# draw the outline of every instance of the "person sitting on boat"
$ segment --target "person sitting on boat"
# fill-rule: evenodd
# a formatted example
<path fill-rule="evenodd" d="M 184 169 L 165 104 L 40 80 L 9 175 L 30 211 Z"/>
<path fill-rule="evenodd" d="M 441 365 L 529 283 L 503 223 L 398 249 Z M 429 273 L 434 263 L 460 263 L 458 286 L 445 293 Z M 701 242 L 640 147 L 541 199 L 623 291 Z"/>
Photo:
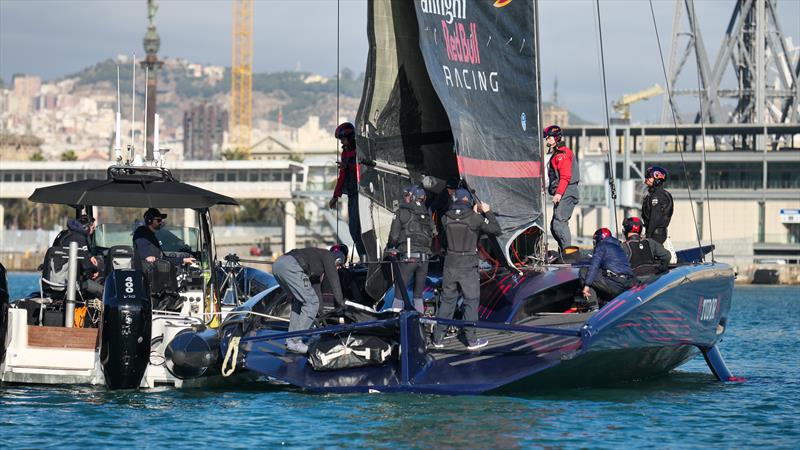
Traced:
<path fill-rule="evenodd" d="M 161 213 L 157 208 L 150 208 L 143 214 L 144 224 L 138 227 L 133 234 L 133 243 L 134 251 L 140 261 L 152 264 L 158 259 L 165 259 L 160 240 L 156 237 L 156 232 L 163 227 L 167 214 Z M 187 264 L 193 264 L 196 258 L 190 257 L 184 257 L 182 258 L 168 258 L 174 265 Z"/>
<path fill-rule="evenodd" d="M 645 176 L 645 183 L 648 188 L 648 193 L 644 199 L 641 208 L 646 237 L 654 240 L 663 245 L 668 237 L 668 229 L 673 213 L 673 199 L 671 195 L 664 187 L 668 174 L 667 170 L 659 166 L 650 166 L 646 169 Z"/>
<path fill-rule="evenodd" d="M 461 188 L 455 191 L 452 199 L 451 208 L 443 218 L 444 231 L 447 236 L 447 248 L 443 271 L 443 282 L 440 306 L 437 312 L 437 318 L 453 319 L 454 314 L 459 295 L 459 290 L 464 299 L 463 304 L 464 308 L 463 319 L 467 321 L 477 321 L 480 293 L 479 259 L 477 245 L 481 233 L 496 236 L 503 232 L 488 203 L 481 202 L 473 206 L 471 193 L 465 189 Z M 479 339 L 475 328 L 469 327 L 464 329 L 468 350 L 475 350 L 487 346 L 488 340 L 483 338 Z M 448 326 L 436 324 L 431 341 L 434 348 L 442 348 L 444 333 Z"/>
<path fill-rule="evenodd" d="M 551 125 L 544 130 L 543 134 L 548 150 L 552 155 L 548 163 L 548 176 L 549 180 L 548 193 L 553 196 L 553 212 L 550 225 L 551 232 L 559 247 L 559 251 L 563 252 L 564 248 L 571 246 L 571 235 L 569 227 L 569 221 L 573 211 L 579 200 L 579 189 L 578 185 L 580 180 L 579 165 L 577 159 L 572 150 L 565 145 L 562 139 L 562 129 L 557 125 Z"/>
<path fill-rule="evenodd" d="M 632 269 L 637 276 L 652 275 L 665 272 L 669 269 L 669 263 L 672 255 L 658 242 L 649 238 L 642 238 L 641 234 L 643 227 L 642 221 L 637 217 L 628 217 L 623 222 L 623 228 L 626 236 L 626 240 L 623 244 L 623 249 L 627 255 Z"/>
<path fill-rule="evenodd" d="M 627 257 L 619 240 L 614 237 L 608 228 L 600 228 L 593 234 L 594 249 L 588 269 L 581 269 L 581 276 L 584 286 L 581 294 L 589 301 L 585 305 L 590 311 L 610 301 L 618 295 L 634 286 L 636 279 Z"/>
<path fill-rule="evenodd" d="M 335 208 L 339 199 L 344 192 L 348 197 L 348 227 L 361 262 L 366 262 L 366 250 L 362 240 L 358 200 L 358 167 L 354 125 L 349 122 L 345 122 L 336 127 L 335 138 L 340 140 L 342 148 L 341 161 L 337 163 L 339 172 L 333 195 L 328 205 L 331 209 Z"/>
<path fill-rule="evenodd" d="M 344 305 L 344 300 L 337 270 L 337 264 L 342 265 L 345 260 L 345 255 L 338 251 L 331 252 L 325 249 L 313 248 L 293 249 L 280 257 L 273 263 L 273 275 L 282 289 L 293 297 L 290 317 L 289 332 L 310 329 L 317 315 L 322 296 L 320 286 L 322 280 L 327 280 L 333 292 L 334 300 L 337 305 Z M 287 350 L 297 353 L 304 354 L 308 352 L 308 347 L 299 336 L 286 339 Z"/>
<path fill-rule="evenodd" d="M 430 258 L 432 241 L 435 234 L 435 228 L 430 214 L 425 206 L 426 192 L 421 186 L 412 185 L 406 189 L 403 200 L 395 214 L 391 226 L 388 241 L 388 246 L 391 254 L 400 259 L 399 270 L 399 277 L 395 277 L 395 294 L 392 308 L 403 308 L 402 292 L 414 279 L 413 298 L 413 307 L 420 313 L 424 313 L 423 292 L 428 271 L 428 262 Z"/>
<path fill-rule="evenodd" d="M 78 247 L 79 280 L 81 293 L 85 297 L 98 298 L 102 299 L 103 295 L 103 288 L 102 277 L 100 276 L 101 270 L 98 259 L 90 252 L 90 239 L 96 227 L 94 218 L 84 214 L 77 219 L 70 219 L 67 224 L 67 229 L 58 234 L 54 242 L 53 246 L 68 249 L 72 242 L 76 242 Z"/>

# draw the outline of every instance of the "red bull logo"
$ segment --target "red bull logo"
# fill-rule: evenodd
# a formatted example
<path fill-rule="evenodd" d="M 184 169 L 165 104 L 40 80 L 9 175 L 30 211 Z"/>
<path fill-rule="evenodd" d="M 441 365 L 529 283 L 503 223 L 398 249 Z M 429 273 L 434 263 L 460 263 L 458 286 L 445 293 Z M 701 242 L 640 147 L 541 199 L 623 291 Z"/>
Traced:
<path fill-rule="evenodd" d="M 480 52 L 477 37 L 477 31 L 475 22 L 469 24 L 469 35 L 467 35 L 466 28 L 463 23 L 457 23 L 452 26 L 452 31 L 444 19 L 441 23 L 448 59 L 455 62 L 475 64 L 480 64 Z"/>
<path fill-rule="evenodd" d="M 496 0 L 494 4 L 492 5 L 496 8 L 501 8 L 509 4 L 513 0 Z"/>

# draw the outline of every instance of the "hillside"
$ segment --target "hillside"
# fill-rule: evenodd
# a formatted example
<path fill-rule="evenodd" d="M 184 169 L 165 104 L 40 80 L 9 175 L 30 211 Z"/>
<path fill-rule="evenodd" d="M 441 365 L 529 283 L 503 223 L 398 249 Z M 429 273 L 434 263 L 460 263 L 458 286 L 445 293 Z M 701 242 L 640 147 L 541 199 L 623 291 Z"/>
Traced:
<path fill-rule="evenodd" d="M 305 72 L 280 72 L 276 73 L 258 73 L 253 75 L 253 122 L 264 119 L 275 121 L 281 109 L 284 124 L 296 127 L 306 122 L 308 115 L 318 115 L 324 127 L 333 127 L 336 119 L 336 79 Z M 159 113 L 169 126 L 179 127 L 185 110 L 193 103 L 209 102 L 218 104 L 228 109 L 230 85 L 230 68 L 203 66 L 178 59 L 167 59 L 159 71 L 158 88 Z M 65 77 L 60 81 L 75 80 L 73 93 L 112 98 L 116 98 L 117 63 L 119 67 L 123 114 L 130 109 L 130 100 L 132 69 L 130 62 L 109 59 Z M 340 115 L 351 119 L 355 117 L 363 83 L 363 73 L 356 78 L 350 70 L 344 69 L 340 81 Z M 144 92 L 144 71 L 140 66 L 136 68 L 137 88 L 137 109 L 142 108 Z"/>

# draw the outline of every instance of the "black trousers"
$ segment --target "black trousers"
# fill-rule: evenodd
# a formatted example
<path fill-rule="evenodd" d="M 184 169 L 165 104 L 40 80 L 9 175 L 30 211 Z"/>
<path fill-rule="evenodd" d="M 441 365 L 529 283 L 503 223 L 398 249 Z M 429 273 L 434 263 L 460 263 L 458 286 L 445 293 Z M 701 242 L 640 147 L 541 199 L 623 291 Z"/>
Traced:
<path fill-rule="evenodd" d="M 662 228 L 655 228 L 646 230 L 646 237 L 654 240 L 661 244 L 663 244 L 667 238 L 667 228 L 660 227 Z"/>
<path fill-rule="evenodd" d="M 367 254 L 362 238 L 358 198 L 358 194 L 348 195 L 348 221 L 349 231 L 357 252 L 358 252 L 359 256 L 363 256 Z"/>
<path fill-rule="evenodd" d="M 634 286 L 635 282 L 634 277 L 624 278 L 620 276 L 609 275 L 603 271 L 600 271 L 590 286 L 595 291 L 601 306 L 609 302 L 622 293 Z M 580 272 L 581 280 L 585 283 L 588 268 L 582 268 Z"/>
<path fill-rule="evenodd" d="M 414 280 L 412 300 L 422 299 L 422 293 L 425 287 L 426 279 L 428 271 L 428 261 L 423 262 L 416 260 L 407 260 L 398 262 L 398 268 L 400 273 L 400 277 L 395 277 L 395 304 L 399 303 L 402 298 L 401 289 L 406 290 L 411 282 L 412 276 Z M 402 277 L 402 285 L 400 279 Z"/>
<path fill-rule="evenodd" d="M 440 306 L 437 312 L 437 318 L 453 319 L 455 310 L 460 293 L 464 298 L 464 321 L 478 321 L 478 309 L 480 301 L 480 278 L 477 265 L 470 267 L 458 267 L 448 266 L 446 261 L 443 272 L 443 282 Z M 434 329 L 433 339 L 440 343 L 448 326 L 437 324 Z M 464 334 L 468 341 L 475 341 L 477 337 L 476 329 L 471 327 L 464 328 Z"/>

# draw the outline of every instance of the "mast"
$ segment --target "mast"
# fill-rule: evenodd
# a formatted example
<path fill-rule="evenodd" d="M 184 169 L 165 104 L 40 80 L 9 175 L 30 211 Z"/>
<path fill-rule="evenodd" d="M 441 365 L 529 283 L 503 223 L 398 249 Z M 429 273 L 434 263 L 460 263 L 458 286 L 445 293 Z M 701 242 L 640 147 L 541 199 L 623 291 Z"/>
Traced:
<path fill-rule="evenodd" d="M 533 1 L 534 15 L 533 25 L 534 27 L 535 71 L 537 91 L 536 101 L 537 123 L 537 135 L 541 138 L 543 127 L 542 121 L 541 80 L 541 72 L 539 22 L 539 15 L 538 0 Z M 545 191 L 545 175 L 546 171 L 545 162 L 545 156 L 540 139 L 539 143 L 541 159 L 540 164 L 541 168 L 540 187 L 540 199 L 542 207 L 542 215 L 543 219 L 542 223 L 543 237 L 542 241 L 539 245 L 540 257 L 545 258 L 547 253 L 549 236 L 547 228 L 547 213 Z M 557 102 L 557 92 L 554 96 L 554 102 Z"/>

